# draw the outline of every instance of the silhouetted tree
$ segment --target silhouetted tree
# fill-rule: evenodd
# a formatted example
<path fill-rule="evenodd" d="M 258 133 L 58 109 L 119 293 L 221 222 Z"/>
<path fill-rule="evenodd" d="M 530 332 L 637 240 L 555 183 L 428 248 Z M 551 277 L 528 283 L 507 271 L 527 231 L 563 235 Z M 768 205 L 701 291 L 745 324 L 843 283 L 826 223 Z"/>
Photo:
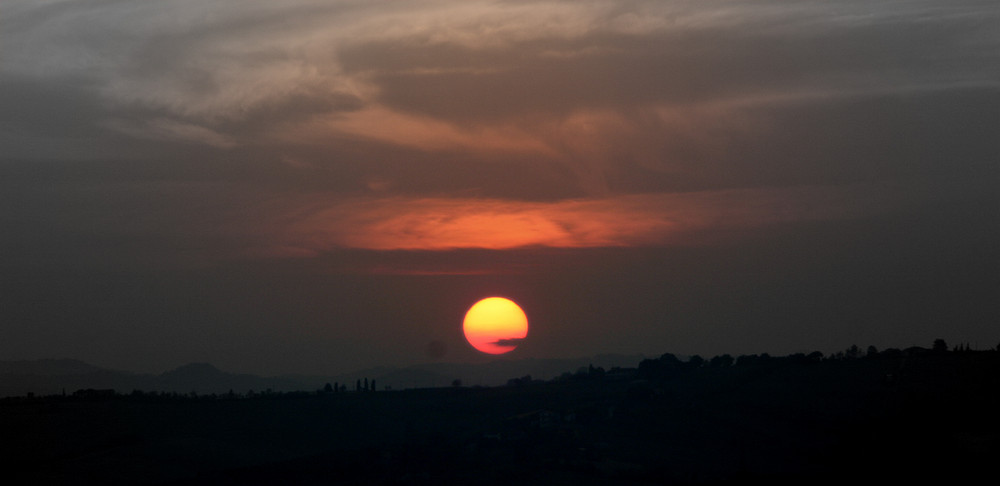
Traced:
<path fill-rule="evenodd" d="M 876 347 L 870 344 L 867 348 L 866 353 L 866 357 L 875 357 L 878 355 L 878 351 Z"/>
<path fill-rule="evenodd" d="M 948 348 L 946 341 L 943 339 L 939 338 L 934 340 L 932 348 L 932 351 L 940 353 L 947 352 Z"/>
<path fill-rule="evenodd" d="M 370 383 L 370 391 L 374 392 L 375 391 L 377 390 L 376 386 L 376 382 L 373 378 Z"/>
<path fill-rule="evenodd" d="M 722 355 L 718 355 L 712 358 L 709 362 L 709 367 L 727 367 L 733 365 L 734 359 L 731 355 L 727 354 Z"/>
<path fill-rule="evenodd" d="M 361 391 L 361 381 L 359 378 L 356 382 L 356 391 L 359 392 Z"/>
<path fill-rule="evenodd" d="M 452 387 L 456 387 L 457 388 L 462 386 L 462 380 L 457 378 L 452 381 Z"/>
<path fill-rule="evenodd" d="M 671 353 L 666 353 L 657 359 L 647 359 L 640 362 L 637 371 L 637 375 L 644 378 L 662 378 L 683 368 L 684 364 L 676 356 Z"/>
<path fill-rule="evenodd" d="M 323 389 L 324 392 L 328 393 L 332 393 L 333 391 L 333 387 L 330 383 L 326 383 Z"/>
<path fill-rule="evenodd" d="M 693 368 L 699 368 L 704 365 L 705 361 L 700 355 L 695 354 L 691 356 L 688 360 L 687 365 Z"/>
<path fill-rule="evenodd" d="M 735 365 L 739 366 L 750 365 L 760 365 L 772 363 L 772 357 L 767 353 L 763 353 L 761 354 L 741 355 L 736 358 Z"/>
<path fill-rule="evenodd" d="M 507 383 L 508 386 L 519 386 L 531 384 L 533 380 L 530 374 L 519 378 L 513 378 L 508 380 Z"/>
<path fill-rule="evenodd" d="M 598 379 L 603 377 L 606 373 L 603 367 L 594 367 L 591 363 L 588 370 L 590 378 L 594 379 Z"/>
<path fill-rule="evenodd" d="M 364 379 L 364 384 L 362 389 L 365 391 L 368 391 L 369 389 L 369 382 L 367 377 L 365 378 Z"/>

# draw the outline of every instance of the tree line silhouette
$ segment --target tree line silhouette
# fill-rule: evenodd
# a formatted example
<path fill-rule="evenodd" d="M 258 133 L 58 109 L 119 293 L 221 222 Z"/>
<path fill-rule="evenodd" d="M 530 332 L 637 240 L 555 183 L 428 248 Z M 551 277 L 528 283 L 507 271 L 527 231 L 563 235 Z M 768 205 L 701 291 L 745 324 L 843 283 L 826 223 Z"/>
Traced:
<path fill-rule="evenodd" d="M 940 338 L 934 340 L 930 349 L 916 346 L 903 349 L 889 348 L 880 351 L 870 344 L 863 352 L 857 345 L 826 355 L 818 351 L 807 353 L 796 353 L 784 356 L 772 356 L 767 353 L 738 355 L 722 354 L 706 359 L 696 354 L 684 360 L 672 353 L 665 353 L 657 358 L 644 359 L 634 368 L 613 367 L 609 370 L 591 365 L 572 372 L 567 371 L 550 380 L 535 379 L 530 374 L 509 379 L 505 386 L 514 387 L 576 381 L 610 380 L 615 381 L 660 379 L 675 376 L 695 370 L 769 366 L 800 365 L 880 359 L 892 359 L 960 353 L 1000 353 L 1000 344 L 989 350 L 973 350 L 967 342 L 950 347 L 945 340 Z M 61 395 L 49 395 L 44 398 L 75 400 L 131 399 L 138 400 L 220 400 L 298 398 L 312 396 L 335 396 L 355 394 L 375 393 L 377 389 L 377 380 L 366 377 L 355 380 L 353 392 L 349 392 L 347 383 L 328 383 L 314 391 L 276 391 L 269 389 L 258 391 L 251 389 L 244 392 L 238 392 L 231 389 L 226 393 L 213 393 L 199 394 L 194 391 L 187 393 L 133 390 L 129 393 L 120 393 L 112 389 L 79 389 L 68 395 L 63 391 Z M 7 397 L 0 400 L 37 399 L 31 392 L 22 397 Z M 451 382 L 451 388 L 463 388 L 462 381 L 457 378 Z M 391 391 L 387 385 L 383 391 Z"/>

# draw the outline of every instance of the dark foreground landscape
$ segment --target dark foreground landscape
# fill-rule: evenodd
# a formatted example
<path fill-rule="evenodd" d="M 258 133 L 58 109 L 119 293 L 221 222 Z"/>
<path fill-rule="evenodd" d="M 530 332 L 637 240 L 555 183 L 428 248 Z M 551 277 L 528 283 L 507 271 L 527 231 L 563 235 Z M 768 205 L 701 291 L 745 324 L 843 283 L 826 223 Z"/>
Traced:
<path fill-rule="evenodd" d="M 196 396 L 96 390 L 44 397 L 12 397 L 0 400 L 5 484 L 528 484 L 809 484 L 920 480 L 939 480 L 951 483 L 995 478 L 1000 442 L 1000 352 L 913 349 L 772 357 L 766 355 L 680 360 L 669 354 L 640 363 L 636 369 L 582 369 L 546 383 L 526 377 L 512 379 L 507 386 L 486 388 L 460 387 L 390 391 L 347 391 Z"/>

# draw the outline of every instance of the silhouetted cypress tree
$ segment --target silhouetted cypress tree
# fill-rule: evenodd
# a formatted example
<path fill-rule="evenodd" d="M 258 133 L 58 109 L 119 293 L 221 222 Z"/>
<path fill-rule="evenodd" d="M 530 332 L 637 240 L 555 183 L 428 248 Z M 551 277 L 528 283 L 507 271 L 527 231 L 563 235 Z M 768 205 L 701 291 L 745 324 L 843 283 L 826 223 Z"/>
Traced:
<path fill-rule="evenodd" d="M 948 350 L 947 344 L 945 340 L 939 338 L 934 341 L 932 348 L 933 352 L 947 352 Z"/>

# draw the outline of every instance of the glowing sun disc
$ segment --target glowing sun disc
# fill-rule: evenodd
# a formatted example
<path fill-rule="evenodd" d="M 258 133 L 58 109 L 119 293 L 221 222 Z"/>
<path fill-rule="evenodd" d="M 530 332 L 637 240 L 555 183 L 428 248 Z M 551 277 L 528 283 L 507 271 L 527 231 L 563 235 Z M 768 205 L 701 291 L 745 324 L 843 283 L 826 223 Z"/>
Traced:
<path fill-rule="evenodd" d="M 466 339 L 475 349 L 488 354 L 501 354 L 513 351 L 527 335 L 528 327 L 527 317 L 521 308 L 511 300 L 499 297 L 489 297 L 476 302 L 467 312 L 463 324 L 463 329 Z"/>

